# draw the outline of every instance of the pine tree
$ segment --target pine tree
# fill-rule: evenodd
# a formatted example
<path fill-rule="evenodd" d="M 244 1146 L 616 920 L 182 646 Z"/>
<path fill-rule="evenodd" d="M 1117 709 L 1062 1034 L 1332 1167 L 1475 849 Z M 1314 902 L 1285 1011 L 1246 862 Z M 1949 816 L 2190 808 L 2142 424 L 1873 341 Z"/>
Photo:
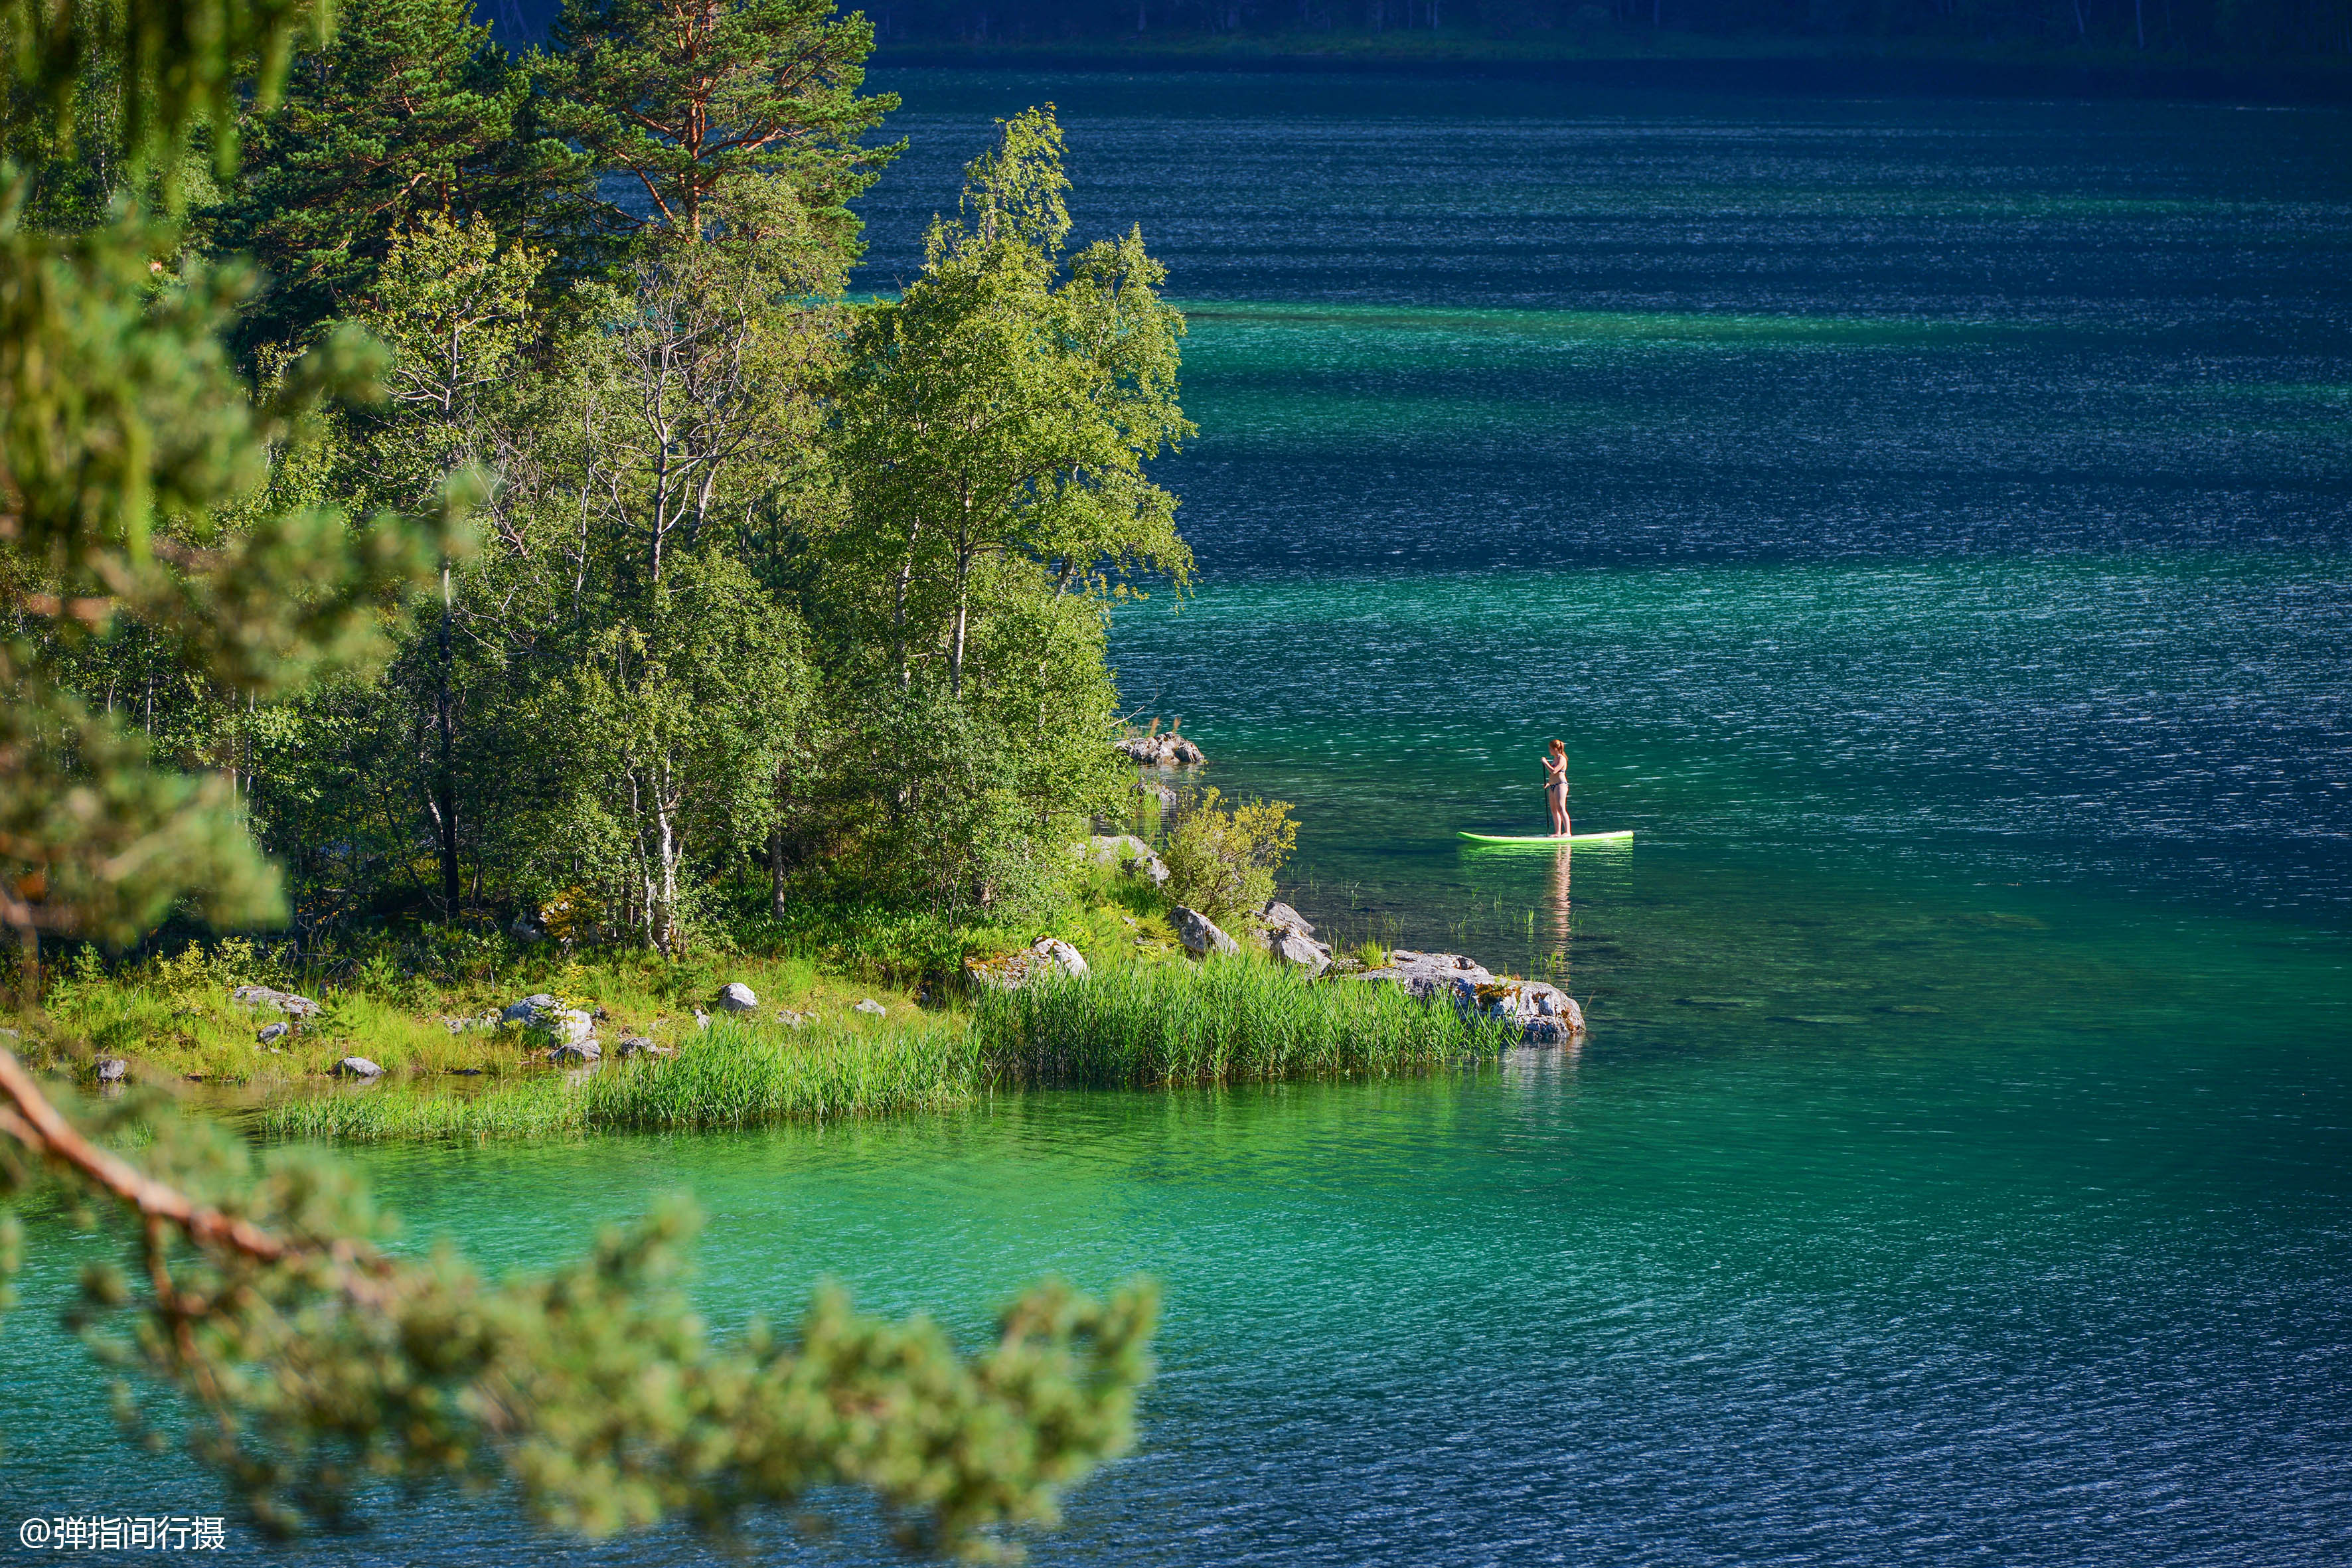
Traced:
<path fill-rule="evenodd" d="M 505 242 L 545 240 L 578 218 L 589 179 L 586 158 L 539 130 L 528 77 L 473 19 L 469 0 L 346 0 L 334 40 L 294 60 L 281 108 L 252 117 L 244 175 L 213 216 L 213 245 L 252 255 L 267 271 L 266 291 L 247 310 L 247 342 L 303 343 L 321 321 L 351 313 L 370 288 L 394 242 L 430 214 L 462 223 L 486 219 Z"/>
<path fill-rule="evenodd" d="M 641 187 L 656 223 L 692 239 L 702 237 L 715 193 L 734 175 L 782 175 L 824 241 L 846 260 L 854 255 L 858 225 L 845 204 L 870 184 L 898 149 L 865 147 L 860 140 L 898 104 L 896 95 L 858 96 L 874 29 L 860 13 L 833 19 L 834 0 L 566 0 L 553 34 L 553 52 L 536 62 L 539 80 L 554 100 L 550 122 L 585 149 L 599 170 L 628 175 Z M 616 205 L 609 216 L 625 227 L 629 220 Z"/>

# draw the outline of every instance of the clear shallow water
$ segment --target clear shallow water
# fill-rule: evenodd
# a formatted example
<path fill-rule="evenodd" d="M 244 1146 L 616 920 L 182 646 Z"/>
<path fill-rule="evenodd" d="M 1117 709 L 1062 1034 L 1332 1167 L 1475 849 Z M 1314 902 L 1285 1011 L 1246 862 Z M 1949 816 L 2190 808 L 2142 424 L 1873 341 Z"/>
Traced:
<path fill-rule="evenodd" d="M 1042 1563 L 2295 1564 L 2352 1557 L 2351 763 L 2343 709 L 2352 598 L 2352 138 L 2341 115 L 2138 106 L 1622 100 L 1514 86 L 904 74 L 916 150 L 873 203 L 876 281 L 906 265 L 991 115 L 1053 98 L 1071 131 L 1082 233 L 1141 220 L 1193 315 L 1186 399 L 1203 437 L 1166 468 L 1204 567 L 1201 595 L 1124 615 L 1115 637 L 1129 700 L 1200 734 L 1221 784 L 1301 804 L 1300 904 L 1341 934 L 1407 937 L 1563 976 L 1594 1020 L 1584 1051 L 1427 1081 L 1180 1095 L 1040 1095 L 905 1125 L 366 1157 L 394 1205 L 499 1267 L 548 1263 L 664 1188 L 691 1185 L 712 1214 L 703 1295 L 717 1321 L 789 1308 L 821 1273 L 977 1331 L 987 1305 L 1048 1268 L 1094 1285 L 1144 1268 L 1167 1281 L 1169 1321 L 1142 1452 L 1080 1495 Z M 70 1279 L 70 1252 L 50 1252 L 0 1342 L 0 1519 L 37 1507 L 197 1511 L 200 1481 L 131 1468 L 44 1319 Z M 690 1562 L 681 1539 L 591 1551 L 540 1543 L 437 1500 L 317 1560 Z M 1580 826 L 1637 827 L 1632 851 L 1465 851 L 1454 828 L 1540 823 L 1534 750 L 1551 732 L 1571 742 Z M 856 1528 L 834 1557 L 877 1555 Z"/>

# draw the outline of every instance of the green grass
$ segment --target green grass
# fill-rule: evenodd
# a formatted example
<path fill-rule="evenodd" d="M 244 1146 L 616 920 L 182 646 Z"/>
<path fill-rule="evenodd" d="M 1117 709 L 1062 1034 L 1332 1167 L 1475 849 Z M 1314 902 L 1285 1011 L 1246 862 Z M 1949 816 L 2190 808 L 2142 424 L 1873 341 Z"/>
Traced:
<path fill-rule="evenodd" d="M 257 1112 L 253 1124 L 264 1136 L 350 1142 L 530 1140 L 608 1130 L 711 1131 L 785 1121 L 892 1115 L 946 1108 L 970 1100 L 978 1090 L 977 1058 L 969 1032 L 960 1019 L 923 1019 L 868 1026 L 819 1023 L 796 1031 L 779 1026 L 719 1022 L 673 1057 L 608 1061 L 592 1074 L 541 1072 L 467 1090 L 396 1082 L 275 1101 Z"/>
<path fill-rule="evenodd" d="M 253 1129 L 267 1138 L 356 1142 L 530 1141 L 573 1135 L 586 1131 L 581 1096 L 559 1077 L 549 1075 L 496 1083 L 476 1093 L 458 1093 L 397 1083 L 368 1085 L 268 1102 L 253 1116 Z"/>
<path fill-rule="evenodd" d="M 262 1136 L 354 1142 L 530 1140 L 607 1131 L 715 1131 L 774 1123 L 898 1115 L 953 1108 L 994 1089 L 1030 1087 L 1165 1087 L 1324 1076 L 1387 1077 L 1495 1056 L 1510 1043 L 1507 1029 L 1412 1000 L 1394 985 L 1307 982 L 1294 973 L 1252 958 L 1199 964 L 1136 964 L 977 998 L 973 1015 L 814 1024 L 799 1031 L 771 1024 L 719 1023 L 672 1058 L 610 1061 L 590 1074 L 532 1073 L 461 1089 L 399 1081 L 273 1101 L 253 1114 Z"/>
<path fill-rule="evenodd" d="M 799 930 L 771 931 L 781 952 L 713 953 L 674 964 L 640 954 L 485 948 L 446 971 L 421 944 L 403 963 L 288 971 L 237 940 L 109 969 L 85 958 L 53 990 L 47 1013 L 25 1018 L 17 1048 L 37 1069 L 89 1079 L 101 1055 L 128 1058 L 132 1080 L 229 1087 L 248 1125 L 263 1137 L 361 1142 L 560 1139 L 603 1130 L 690 1131 L 919 1112 L 964 1104 L 1002 1086 L 1170 1085 L 1415 1071 L 1493 1053 L 1501 1042 L 1489 1029 L 1376 984 L 1313 983 L 1255 957 L 1195 965 L 1181 954 L 1162 894 L 1100 868 L 1074 865 L 1061 902 L 1024 921 L 977 926 L 845 905 L 805 905 Z M 563 1073 L 517 1026 L 446 1028 L 444 1018 L 475 1019 L 534 989 L 602 1016 L 596 1032 L 610 1054 L 627 1035 L 648 1035 L 675 1056 L 605 1060 L 595 1072 Z M 940 1011 L 964 955 L 1018 948 L 1046 933 L 1074 942 L 1094 971 L 1085 983 L 1042 983 L 1013 994 L 982 989 Z M 256 1035 L 275 1017 L 231 1004 L 229 987 L 251 980 L 312 994 L 326 1009 L 266 1046 Z M 761 1009 L 698 1031 L 691 1009 L 734 978 L 755 987 Z M 385 1070 L 381 1081 L 352 1085 L 327 1076 L 344 1055 L 366 1056 Z M 923 1008 L 880 973 L 929 987 L 933 1000 Z M 881 1017 L 854 1011 L 867 995 L 886 1005 Z M 807 1016 L 803 1027 L 789 1027 L 779 1008 Z"/>
<path fill-rule="evenodd" d="M 1345 981 L 1310 983 L 1294 972 L 1251 959 L 1228 959 L 1194 966 L 1135 966 L 1074 980 L 1040 982 L 1017 992 L 988 994 L 977 1001 L 973 1025 L 982 1068 L 990 1083 L 1044 1086 L 1149 1087 L 1220 1083 L 1312 1076 L 1389 1076 L 1497 1054 L 1510 1043 L 1506 1027 L 1413 1001 L 1394 985 Z"/>
<path fill-rule="evenodd" d="M 742 1127 L 782 1121 L 821 1121 L 853 1116 L 883 1116 L 938 1109 L 963 1102 L 975 1093 L 977 1059 L 969 1033 L 958 1020 L 923 1020 L 887 1031 L 812 1026 L 799 1032 L 717 1027 L 674 1060 L 622 1062 L 586 1079 L 579 1089 L 588 1127 L 656 1130 L 701 1130 Z"/>
<path fill-rule="evenodd" d="M 405 975 L 378 984 L 318 973 L 289 973 L 254 959 L 249 947 L 229 942 L 229 955 L 186 963 L 152 963 L 110 974 L 92 971 L 56 985 L 42 1016 L 8 1020 L 23 1029 L 21 1052 L 38 1068 L 62 1068 L 86 1079 L 99 1057 L 123 1056 L 138 1080 L 240 1085 L 264 1095 L 305 1091 L 345 1056 L 366 1057 L 395 1079 L 429 1079 L 462 1070 L 498 1079 L 529 1072 L 544 1041 L 529 1039 L 519 1027 L 448 1029 L 444 1018 L 478 1019 L 533 992 L 551 993 L 571 1005 L 603 1016 L 596 1030 L 609 1050 L 626 1036 L 644 1035 L 675 1047 L 695 1037 L 694 1006 L 712 1007 L 719 985 L 738 979 L 752 985 L 764 1009 L 782 1007 L 831 1019 L 848 1016 L 859 999 L 878 999 L 896 1018 L 912 1013 L 913 1002 L 898 987 L 820 973 L 814 962 L 797 954 L 722 954 L 695 964 L 671 964 L 629 953 L 534 954 L 499 979 L 478 977 L 436 986 Z M 257 1038 L 261 1026 L 284 1020 L 275 1011 L 252 1011 L 229 1001 L 230 987 L 249 981 L 297 991 L 321 1002 L 325 1011 L 268 1045 Z"/>

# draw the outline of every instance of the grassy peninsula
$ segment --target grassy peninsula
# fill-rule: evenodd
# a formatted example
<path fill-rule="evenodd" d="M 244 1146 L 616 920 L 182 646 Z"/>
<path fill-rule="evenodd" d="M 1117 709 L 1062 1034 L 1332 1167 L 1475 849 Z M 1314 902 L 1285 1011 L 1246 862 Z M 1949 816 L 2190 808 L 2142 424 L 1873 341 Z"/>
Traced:
<path fill-rule="evenodd" d="M 1315 1076 L 1388 1076 L 1491 1057 L 1517 1037 L 1496 1023 L 1413 1000 L 1394 986 L 1316 980 L 1253 951 L 1195 961 L 1180 944 L 1171 896 L 1117 870 L 1081 867 L 1052 919 L 1012 927 L 925 931 L 980 966 L 1049 938 L 1070 943 L 1089 967 L 1083 978 L 1048 972 L 1013 990 L 950 979 L 913 946 L 898 949 L 896 966 L 872 958 L 877 931 L 844 918 L 828 946 L 806 931 L 792 956 L 732 954 L 681 963 L 628 952 L 578 955 L 490 934 L 466 944 L 430 930 L 356 960 L 302 965 L 241 939 L 203 943 L 111 971 L 89 957 L 56 985 L 44 1014 L 20 1021 L 20 1048 L 33 1066 L 95 1086 L 102 1063 L 121 1063 L 122 1080 L 194 1095 L 266 1138 L 351 1141 L 547 1138 L 599 1131 L 699 1131 L 935 1110 L 1025 1088 L 1171 1087 Z M 543 994 L 593 1018 L 601 1055 L 592 1068 L 555 1061 L 546 1036 L 499 1015 L 524 994 Z M 258 983 L 320 1004 L 314 1015 L 236 1000 L 235 992 Z M 355 1056 L 383 1068 L 381 1080 L 338 1080 L 335 1064 Z M 715 1010 L 726 984 L 749 986 L 758 1005 L 740 1014 Z M 627 1038 L 655 1048 L 624 1057 L 614 1047 Z"/>

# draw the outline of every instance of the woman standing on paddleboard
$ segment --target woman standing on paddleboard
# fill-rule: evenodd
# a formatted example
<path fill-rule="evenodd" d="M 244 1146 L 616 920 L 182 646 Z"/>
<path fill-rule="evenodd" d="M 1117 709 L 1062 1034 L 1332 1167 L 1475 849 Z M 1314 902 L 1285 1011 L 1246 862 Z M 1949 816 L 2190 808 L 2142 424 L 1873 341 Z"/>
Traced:
<path fill-rule="evenodd" d="M 1557 737 L 1549 740 L 1548 754 L 1542 759 L 1546 775 L 1545 789 L 1554 836 L 1565 837 L 1570 832 L 1570 820 L 1568 803 L 1569 785 L 1567 774 L 1567 761 L 1564 742 Z"/>

